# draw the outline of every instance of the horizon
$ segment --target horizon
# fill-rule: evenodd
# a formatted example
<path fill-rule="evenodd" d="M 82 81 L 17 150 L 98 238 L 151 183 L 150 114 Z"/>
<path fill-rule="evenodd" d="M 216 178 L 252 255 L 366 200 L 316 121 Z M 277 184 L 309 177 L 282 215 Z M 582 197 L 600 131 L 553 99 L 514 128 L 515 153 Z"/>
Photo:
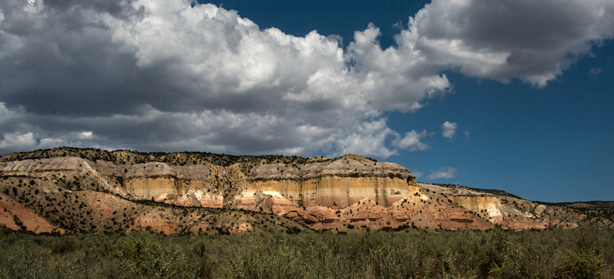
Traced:
<path fill-rule="evenodd" d="M 185 0 L 119 1 L 70 1 L 10 0 L 0 4 L 0 96 L 0 155 L 64 146 L 86 148 L 138 150 L 142 152 L 181 152 L 189 149 L 240 156 L 273 154 L 335 157 L 350 153 L 404 166 L 425 183 L 456 184 L 475 188 L 503 190 L 528 200 L 548 202 L 613 201 L 614 137 L 614 3 L 599 0 L 520 2 L 498 0 L 483 3 L 473 0 L 451 2 L 447 0 L 375 3 L 367 1 L 219 1 L 213 4 Z"/>

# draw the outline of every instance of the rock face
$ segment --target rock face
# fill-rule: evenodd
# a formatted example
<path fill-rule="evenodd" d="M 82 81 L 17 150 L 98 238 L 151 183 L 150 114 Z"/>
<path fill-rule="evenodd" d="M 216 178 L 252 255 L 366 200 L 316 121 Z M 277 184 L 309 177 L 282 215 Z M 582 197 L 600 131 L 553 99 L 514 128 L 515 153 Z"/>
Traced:
<path fill-rule="evenodd" d="M 97 161 L 93 167 L 106 177 L 115 178 L 127 192 L 136 198 L 147 199 L 156 198 L 162 195 L 174 195 L 181 196 L 189 192 L 194 192 L 198 190 L 209 189 L 208 184 L 209 168 L 204 165 L 178 166 L 171 166 L 167 164 L 157 162 L 138 164 L 126 166 L 119 166 L 107 161 Z"/>
<path fill-rule="evenodd" d="M 592 207 L 575 204 L 574 207 L 541 204 L 524 200 L 500 191 L 481 191 L 474 189 L 417 183 L 409 170 L 397 164 L 379 162 L 353 155 L 347 155 L 337 159 L 272 156 L 242 157 L 204 153 L 141 153 L 129 151 L 110 152 L 88 149 L 60 148 L 56 149 L 6 155 L 0 158 L 0 205 L 4 210 L 0 215 L 0 223 L 12 229 L 22 229 L 38 232 L 73 232 L 86 231 L 101 232 L 147 230 L 165 234 L 182 233 L 196 234 L 209 233 L 232 233 L 274 228 L 293 231 L 304 229 L 350 231 L 363 229 L 400 228 L 416 228 L 455 230 L 463 229 L 486 230 L 499 226 L 505 229 L 522 230 L 541 230 L 554 226 L 572 228 L 589 221 L 580 211 Z M 602 218 L 596 222 L 607 227 L 612 225 L 611 220 Z M 270 220 L 268 213 L 286 218 Z"/>
<path fill-rule="evenodd" d="M 264 164 L 253 167 L 249 173 L 249 180 L 262 191 L 275 191 L 295 203 L 306 207 L 315 206 L 321 206 L 335 208 L 345 208 L 365 198 L 373 200 L 385 207 L 389 206 L 408 196 L 408 185 L 415 185 L 415 177 L 405 168 L 395 163 L 378 163 L 355 156 L 347 155 L 335 161 L 310 163 L 300 165 L 278 164 Z"/>
<path fill-rule="evenodd" d="M 143 163 L 131 165 L 116 165 L 112 162 L 99 160 L 95 162 L 74 157 L 62 157 L 46 159 L 0 162 L 0 169 L 4 175 L 35 175 L 41 177 L 52 175 L 73 176 L 74 178 L 88 176 L 90 180 L 94 180 L 93 184 L 100 184 L 103 189 L 132 200 L 150 200 L 186 206 L 196 206 L 221 208 L 223 204 L 223 198 L 209 183 L 210 170 L 207 165 L 174 166 L 159 162 Z"/>
<path fill-rule="evenodd" d="M 464 189 L 450 189 L 436 185 L 420 184 L 420 186 L 433 191 L 442 193 L 454 203 L 482 218 L 505 229 L 520 230 L 542 230 L 547 229 L 549 225 L 555 225 L 567 228 L 572 228 L 578 226 L 577 220 L 583 220 L 585 217 L 563 209 L 565 215 L 574 216 L 575 222 L 556 220 L 558 216 L 553 216 L 553 207 L 548 210 L 548 206 L 529 201 L 507 196 L 503 196 Z"/>

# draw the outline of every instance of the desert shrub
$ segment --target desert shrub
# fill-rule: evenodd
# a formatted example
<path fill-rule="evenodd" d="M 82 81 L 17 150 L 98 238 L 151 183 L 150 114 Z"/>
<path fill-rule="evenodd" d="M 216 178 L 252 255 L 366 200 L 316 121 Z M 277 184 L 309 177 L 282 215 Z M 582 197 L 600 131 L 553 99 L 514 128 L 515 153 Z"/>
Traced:
<path fill-rule="evenodd" d="M 172 275 L 169 267 L 175 259 L 173 257 L 169 258 L 163 258 L 165 252 L 162 246 L 148 238 L 131 235 L 124 239 L 120 247 L 114 253 L 116 257 L 120 262 L 121 269 L 128 272 L 131 276 L 140 277 L 170 277 L 167 275 Z"/>
<path fill-rule="evenodd" d="M 573 278 L 580 279 L 585 279 L 600 278 L 600 272 L 604 269 L 605 265 L 604 261 L 601 258 L 595 251 L 585 252 L 578 252 L 574 253 L 568 251 L 557 264 L 554 273 L 554 278 L 562 278 L 569 279 Z"/>
<path fill-rule="evenodd" d="M 365 272 L 372 275 L 377 278 L 414 278 L 420 273 L 420 262 L 418 258 L 418 253 L 415 247 L 405 245 L 400 247 L 396 246 L 392 246 L 388 244 L 384 244 L 379 247 L 370 250 L 366 260 L 367 264 L 365 268 Z"/>
<path fill-rule="evenodd" d="M 0 278 L 385 278 L 599 278 L 609 278 L 614 261 L 614 229 L 581 228 L 576 230 L 558 230 L 539 232 L 519 232 L 493 231 L 485 232 L 463 231 L 452 232 L 448 231 L 430 232 L 414 229 L 401 232 L 385 232 L 377 231 L 342 234 L 310 231 L 290 234 L 283 232 L 266 231 L 218 236 L 162 236 L 151 233 L 134 233 L 126 236 L 117 234 L 37 235 L 0 228 Z"/>

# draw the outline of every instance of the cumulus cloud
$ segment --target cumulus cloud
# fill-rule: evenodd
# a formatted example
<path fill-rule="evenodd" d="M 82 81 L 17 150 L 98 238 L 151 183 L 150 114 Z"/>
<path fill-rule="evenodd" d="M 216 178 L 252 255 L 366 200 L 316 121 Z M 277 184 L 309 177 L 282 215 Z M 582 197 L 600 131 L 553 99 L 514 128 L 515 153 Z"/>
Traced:
<path fill-rule="evenodd" d="M 457 123 L 446 121 L 443 125 L 442 127 L 443 131 L 442 133 L 443 137 L 449 138 L 451 139 L 456 135 Z"/>
<path fill-rule="evenodd" d="M 588 52 L 594 43 L 612 36 L 613 4 L 608 1 L 549 1 L 509 3 L 503 0 L 487 2 L 439 0 L 425 6 L 396 37 L 397 46 L 384 49 L 378 43 L 379 29 L 373 25 L 357 32 L 345 49 L 336 35 L 312 32 L 303 37 L 292 36 L 276 28 L 263 29 L 237 12 L 208 4 L 198 4 L 188 0 L 89 0 L 75 1 L 7 0 L 0 3 L 0 114 L 0 132 L 4 137 L 0 153 L 43 146 L 68 145 L 166 151 L 197 150 L 232 153 L 337 154 L 348 152 L 385 158 L 398 153 L 398 149 L 423 150 L 429 146 L 419 141 L 425 133 L 394 131 L 387 126 L 384 111 L 414 112 L 422 107 L 421 102 L 433 96 L 445 94 L 451 85 L 442 71 L 452 69 L 470 76 L 506 81 L 515 77 L 540 86 L 553 79 L 578 56 Z"/>
<path fill-rule="evenodd" d="M 398 147 L 402 149 L 412 151 L 421 150 L 425 150 L 430 147 L 426 144 L 419 141 L 428 135 L 426 131 L 418 133 L 412 129 L 411 131 L 407 132 L 405 136 L 401 139 L 397 139 L 393 144 Z"/>
<path fill-rule="evenodd" d="M 458 170 L 452 167 L 443 167 L 437 171 L 434 172 L 427 177 L 432 180 L 441 178 L 448 179 L 454 178 L 456 173 L 458 172 Z"/>
<path fill-rule="evenodd" d="M 14 133 L 5 133 L 2 140 L 0 140 L 0 150 L 5 150 L 10 152 L 14 152 L 26 150 L 31 150 L 45 148 L 50 148 L 65 145 L 66 141 L 64 139 L 52 138 L 44 138 L 37 140 L 32 132 L 22 134 L 18 132 Z M 79 142 L 72 142 L 72 146 L 80 146 Z"/>
<path fill-rule="evenodd" d="M 386 147 L 386 140 L 391 137 L 398 137 L 399 134 L 387 127 L 386 123 L 386 119 L 381 119 L 377 121 L 367 122 L 360 126 L 359 126 L 357 131 L 343 138 L 338 140 L 337 145 L 340 151 L 335 155 L 337 156 L 348 153 L 362 154 L 369 155 L 374 155 L 382 157 L 387 157 L 398 154 L 396 150 L 392 150 Z"/>
<path fill-rule="evenodd" d="M 614 35 L 614 2 L 607 0 L 565 0 L 519 1 L 497 0 L 490 1 L 470 0 L 433 1 L 418 12 L 410 21 L 408 30 L 404 30 L 396 39 L 400 45 L 408 44 L 418 50 L 432 63 L 458 70 L 464 74 L 476 77 L 494 79 L 506 82 L 517 77 L 538 86 L 544 86 L 559 75 L 582 55 L 589 53 L 594 44 L 610 38 Z"/>
<path fill-rule="evenodd" d="M 51 132 L 62 138 L 51 126 L 83 140 L 94 140 L 101 145 L 133 148 L 141 150 L 206 150 L 219 152 L 307 154 L 352 152 L 385 158 L 398 152 L 388 142 L 398 134 L 387 127 L 381 113 L 388 110 L 415 111 L 423 99 L 438 92 L 443 93 L 450 86 L 447 78 L 435 71 L 411 73 L 418 65 L 404 62 L 395 52 L 383 51 L 378 44 L 379 29 L 371 24 L 365 31 L 357 31 L 353 42 L 344 50 L 336 36 L 324 36 L 314 31 L 303 37 L 290 36 L 275 28 L 261 29 L 253 22 L 232 12 L 210 4 L 194 5 L 188 0 L 156 1 L 93 1 L 9 1 L 0 4 L 4 15 L 0 44 L 0 73 L 5 78 L 0 87 L 2 107 L 8 111 L 25 111 L 30 131 L 39 139 Z"/>
<path fill-rule="evenodd" d="M 14 149 L 30 149 L 38 144 L 35 139 L 32 132 L 24 134 L 15 133 L 9 134 L 4 134 L 4 138 L 0 142 L 0 148 L 9 150 Z"/>

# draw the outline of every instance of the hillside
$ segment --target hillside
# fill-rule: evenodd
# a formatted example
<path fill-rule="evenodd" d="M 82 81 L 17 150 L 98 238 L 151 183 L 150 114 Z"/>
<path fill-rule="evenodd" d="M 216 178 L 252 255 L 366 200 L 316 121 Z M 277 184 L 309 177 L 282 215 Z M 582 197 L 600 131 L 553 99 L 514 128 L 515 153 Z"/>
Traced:
<path fill-rule="evenodd" d="M 349 232 L 364 229 L 400 229 L 414 227 L 435 230 L 488 230 L 497 227 L 515 230 L 542 230 L 554 227 L 573 228 L 589 224 L 612 227 L 611 203 L 586 203 L 550 204 L 528 201 L 503 191 L 477 189 L 453 185 L 436 185 L 417 183 L 409 170 L 397 164 L 377 161 L 350 154 L 336 159 L 270 155 L 266 156 L 236 156 L 201 152 L 145 153 L 125 150 L 107 151 L 96 149 L 56 148 L 0 156 L 0 224 L 15 230 L 64 233 L 89 232 L 129 232 L 135 230 L 149 230 L 165 234 L 222 234 L 246 231 L 276 230 L 282 232 L 296 232 L 307 229 Z"/>

